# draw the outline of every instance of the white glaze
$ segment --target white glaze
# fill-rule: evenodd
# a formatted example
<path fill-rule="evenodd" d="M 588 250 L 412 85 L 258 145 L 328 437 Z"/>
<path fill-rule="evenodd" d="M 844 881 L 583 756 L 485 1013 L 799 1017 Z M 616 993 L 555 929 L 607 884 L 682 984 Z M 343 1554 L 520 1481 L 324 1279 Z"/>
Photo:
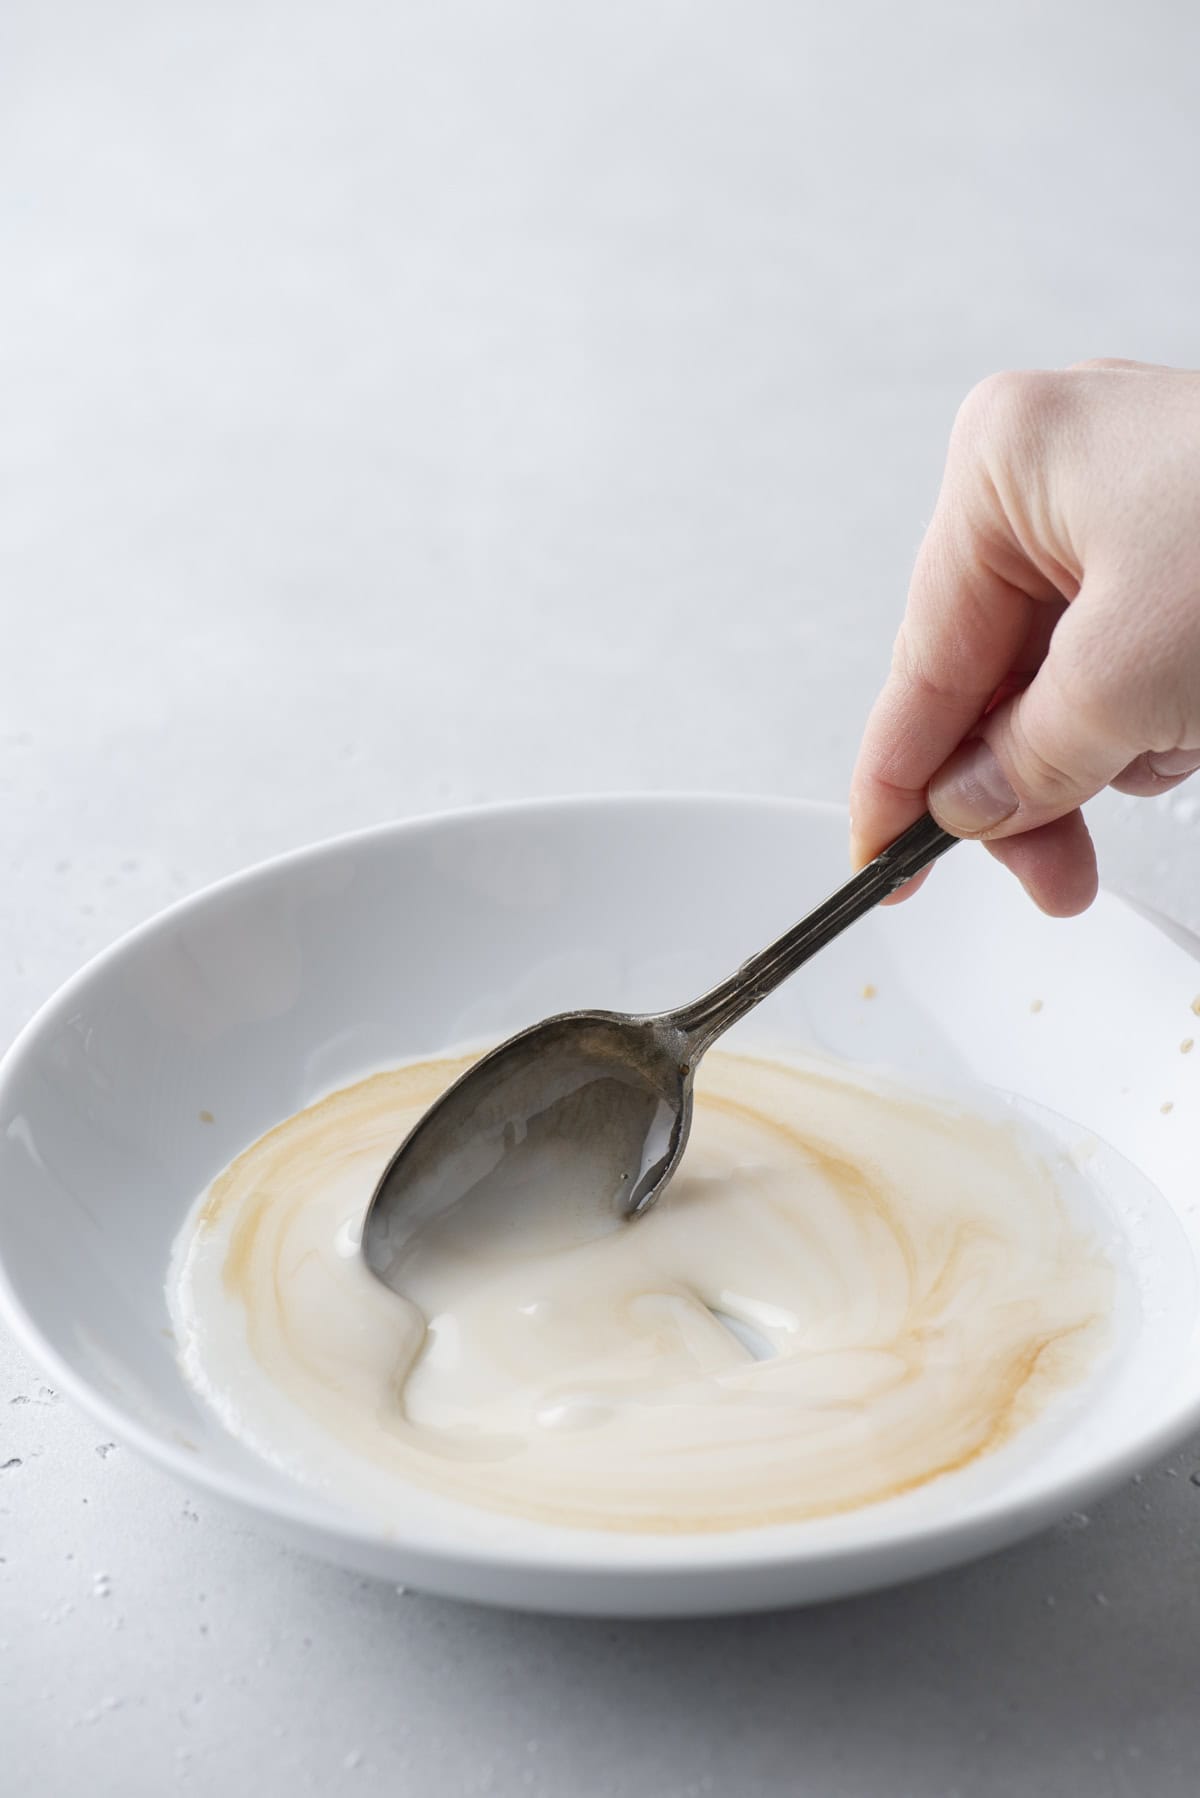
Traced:
<path fill-rule="evenodd" d="M 214 1185 L 182 1234 L 171 1298 L 186 1374 L 235 1432 L 303 1478 L 318 1478 L 351 1505 L 378 1496 L 380 1472 L 481 1505 L 583 1526 L 666 1531 L 722 1529 L 843 1512 L 911 1489 L 986 1455 L 1090 1370 L 1110 1330 L 1114 1268 L 1063 1202 L 1053 1173 L 1010 1119 L 987 1118 L 877 1085 L 834 1063 L 785 1066 L 716 1053 L 701 1068 L 694 1131 L 683 1169 L 658 1207 L 639 1223 L 598 1226 L 560 1191 L 510 1211 L 468 1211 L 423 1234 L 408 1266 L 404 1300 L 378 1286 L 357 1255 L 357 1229 L 366 1197 L 396 1141 L 463 1064 L 444 1060 L 373 1077 L 304 1111 L 248 1149 Z"/>

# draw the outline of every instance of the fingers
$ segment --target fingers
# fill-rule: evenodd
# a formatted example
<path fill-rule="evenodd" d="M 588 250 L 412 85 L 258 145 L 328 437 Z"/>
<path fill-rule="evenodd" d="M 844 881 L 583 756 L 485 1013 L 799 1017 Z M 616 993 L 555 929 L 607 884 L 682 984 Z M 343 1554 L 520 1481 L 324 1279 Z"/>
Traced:
<path fill-rule="evenodd" d="M 997 377 L 974 391 L 957 420 L 938 506 L 918 557 L 890 675 L 868 721 L 851 789 L 852 856 L 859 866 L 891 841 L 923 811 L 929 781 L 1001 693 L 1024 684 L 1042 659 L 1049 636 L 1063 608 L 1063 596 L 1045 572 L 1029 560 L 1016 540 L 988 469 L 987 445 L 1020 441 L 1039 429 L 1049 409 L 1032 396 L 1042 377 Z"/>
<path fill-rule="evenodd" d="M 1027 687 L 1044 661 L 1054 632 L 1066 610 L 1066 601 L 1040 601 L 1034 606 L 1031 621 L 1024 641 L 1013 666 L 998 687 L 988 709 Z"/>
<path fill-rule="evenodd" d="M 1034 608 L 1034 615 L 1013 667 L 1000 683 L 987 709 L 991 709 L 1013 694 L 1025 690 L 1044 659 L 1053 631 L 1065 609 L 1065 603 L 1039 602 Z M 901 903 L 917 892 L 932 870 L 926 870 L 881 902 L 888 905 Z"/>
<path fill-rule="evenodd" d="M 1138 757 L 1120 772 L 1110 784 L 1119 792 L 1140 797 L 1152 797 L 1171 790 L 1200 769 L 1200 749 L 1177 749 L 1163 752 L 1148 752 Z"/>
<path fill-rule="evenodd" d="M 1098 876 L 1094 845 L 1082 814 L 1077 810 L 1047 824 L 1014 837 L 1000 839 L 987 845 L 990 852 L 1016 875 L 1034 902 L 1047 914 L 1054 917 L 1072 917 L 1087 909 L 1097 894 Z"/>
<path fill-rule="evenodd" d="M 930 777 L 980 718 L 1010 670 L 1029 631 L 1034 602 L 964 554 L 955 543 L 956 528 L 946 520 L 935 520 L 918 559 L 904 625 L 896 646 L 891 673 L 867 723 L 851 789 L 853 856 L 859 866 L 887 845 L 925 809 L 925 794 Z"/>
<path fill-rule="evenodd" d="M 970 395 L 956 422 L 937 510 L 920 552 L 890 675 L 869 721 L 852 784 L 853 856 L 859 866 L 897 836 L 927 806 L 948 831 L 979 840 L 1015 871 L 1044 910 L 1068 916 L 1088 905 L 1096 886 L 1095 856 L 1078 808 L 1108 784 L 1136 796 L 1165 793 L 1200 768 L 1200 555 L 1194 527 L 1200 483 L 1200 375 L 1117 359 L 1096 359 L 1066 372 L 995 376 Z"/>
<path fill-rule="evenodd" d="M 934 871 L 931 865 L 878 902 L 883 907 L 901 904 L 917 892 Z"/>
<path fill-rule="evenodd" d="M 1086 359 L 1069 365 L 1067 372 L 1074 373 L 1091 371 L 1126 372 L 1142 373 L 1161 372 L 1167 369 L 1168 365 L 1153 363 L 1145 363 L 1125 358 L 1098 357 Z"/>
<path fill-rule="evenodd" d="M 929 806 L 940 824 L 958 836 L 990 839 L 1030 831 L 1067 815 L 1118 777 L 1140 750 L 1134 723 L 1125 716 L 1124 693 L 1107 644 L 1092 642 L 1095 634 L 1085 607 L 1066 613 L 1052 639 L 1045 661 L 1029 687 L 995 708 L 935 775 L 929 786 Z"/>

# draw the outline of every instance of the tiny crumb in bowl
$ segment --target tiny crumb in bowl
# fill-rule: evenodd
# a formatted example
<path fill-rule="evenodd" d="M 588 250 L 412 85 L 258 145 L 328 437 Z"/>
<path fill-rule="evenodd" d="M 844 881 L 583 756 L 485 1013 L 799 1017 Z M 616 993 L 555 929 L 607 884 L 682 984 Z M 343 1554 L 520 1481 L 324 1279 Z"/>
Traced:
<path fill-rule="evenodd" d="M 872 982 L 866 982 L 861 989 L 861 996 L 863 1000 L 873 1000 L 877 995 L 877 988 Z"/>
<path fill-rule="evenodd" d="M 211 1124 L 215 1121 L 213 1113 L 206 1109 L 201 1109 L 198 1114 L 199 1121 L 205 1124 Z"/>
<path fill-rule="evenodd" d="M 1191 1002 L 1191 1009 L 1194 1014 L 1200 1016 L 1200 995 L 1196 995 Z"/>
<path fill-rule="evenodd" d="M 1161 1103 L 1160 1110 L 1163 1115 L 1167 1115 L 1174 1110 L 1174 1101 L 1169 1100 Z"/>
<path fill-rule="evenodd" d="M 1040 1013 L 1043 1009 L 1043 1000 L 1039 998 L 1035 998 L 1030 1003 L 1029 1008 L 1030 1012 L 1035 1014 Z"/>
<path fill-rule="evenodd" d="M 1186 1055 L 1191 1052 L 1194 1046 L 1194 1038 L 1186 1037 L 1180 1044 L 1180 1053 Z"/>

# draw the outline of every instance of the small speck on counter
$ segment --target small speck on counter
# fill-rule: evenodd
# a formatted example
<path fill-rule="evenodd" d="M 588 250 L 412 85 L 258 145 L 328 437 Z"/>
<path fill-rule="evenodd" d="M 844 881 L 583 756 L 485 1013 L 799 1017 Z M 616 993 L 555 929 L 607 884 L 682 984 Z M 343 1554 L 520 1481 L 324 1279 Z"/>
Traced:
<path fill-rule="evenodd" d="M 1194 1014 L 1200 1017 L 1200 995 L 1196 995 L 1191 1002 L 1191 1009 Z"/>
<path fill-rule="evenodd" d="M 110 1695 L 100 1699 L 98 1703 L 82 1714 L 78 1721 L 85 1725 L 93 1725 L 109 1714 L 122 1708 L 125 1703 L 124 1697 Z"/>
<path fill-rule="evenodd" d="M 1194 1038 L 1188 1037 L 1181 1041 L 1180 1046 L 1180 1053 L 1186 1055 L 1191 1052 L 1194 1046 Z"/>
<path fill-rule="evenodd" d="M 1169 1100 L 1162 1103 L 1160 1107 L 1160 1112 L 1164 1115 L 1171 1113 L 1174 1108 L 1174 1101 Z"/>
<path fill-rule="evenodd" d="M 1035 1014 L 1040 1013 L 1043 1009 L 1044 1001 L 1039 998 L 1035 998 L 1030 1002 L 1029 1009 L 1031 1013 Z"/>

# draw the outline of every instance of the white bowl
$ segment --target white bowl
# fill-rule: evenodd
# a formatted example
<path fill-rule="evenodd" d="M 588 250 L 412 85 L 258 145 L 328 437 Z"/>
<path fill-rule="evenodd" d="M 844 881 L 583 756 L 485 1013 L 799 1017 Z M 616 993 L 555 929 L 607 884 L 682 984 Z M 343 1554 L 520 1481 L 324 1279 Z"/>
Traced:
<path fill-rule="evenodd" d="M 347 1514 L 252 1456 L 195 1401 L 176 1368 L 163 1288 L 173 1238 L 190 1203 L 232 1156 L 276 1121 L 365 1072 L 467 1042 L 494 1040 L 550 1011 L 577 1006 L 649 1009 L 695 995 L 792 922 L 845 874 L 844 814 L 799 802 L 718 797 L 603 798 L 509 806 L 391 825 L 294 853 L 212 887 L 137 930 L 75 977 L 31 1022 L 0 1066 L 0 1302 L 52 1379 L 112 1433 L 173 1473 L 247 1511 L 297 1544 L 361 1571 L 450 1595 L 539 1609 L 596 1614 L 681 1614 L 784 1606 L 891 1583 L 998 1547 L 1087 1502 L 1181 1439 L 1200 1422 L 1199 1055 L 1180 1055 L 1200 974 L 1190 952 L 1111 895 L 1069 925 L 1042 919 L 1006 874 L 974 847 L 953 850 L 918 901 L 861 922 L 739 1028 L 746 1046 L 823 1049 L 945 1089 L 975 1082 L 1025 1095 L 1071 1123 L 1052 1126 L 1069 1145 L 1104 1139 L 1146 1175 L 1162 1198 L 1112 1156 L 1116 1215 L 1142 1299 L 1112 1368 L 1080 1400 L 975 1467 L 851 1516 L 728 1533 L 666 1537 L 557 1528 L 422 1498 L 389 1529 Z"/>

